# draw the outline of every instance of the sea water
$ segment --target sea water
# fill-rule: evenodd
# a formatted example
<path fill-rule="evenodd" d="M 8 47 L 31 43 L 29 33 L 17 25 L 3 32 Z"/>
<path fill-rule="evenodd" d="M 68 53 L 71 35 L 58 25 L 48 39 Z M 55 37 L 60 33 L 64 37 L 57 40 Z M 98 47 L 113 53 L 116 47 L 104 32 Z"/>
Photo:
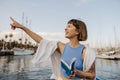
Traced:
<path fill-rule="evenodd" d="M 47 65 L 50 63 L 48 62 L 41 64 L 35 65 L 31 63 L 31 60 L 33 55 L 22 55 L 20 56 L 0 56 L 0 80 L 49 80 L 49 76 L 50 77 L 52 72 L 51 69 L 50 65 Z M 96 70 L 97 76 L 98 76 L 103 80 L 119 80 L 120 78 L 120 60 L 111 60 L 97 59 L 96 64 Z"/>

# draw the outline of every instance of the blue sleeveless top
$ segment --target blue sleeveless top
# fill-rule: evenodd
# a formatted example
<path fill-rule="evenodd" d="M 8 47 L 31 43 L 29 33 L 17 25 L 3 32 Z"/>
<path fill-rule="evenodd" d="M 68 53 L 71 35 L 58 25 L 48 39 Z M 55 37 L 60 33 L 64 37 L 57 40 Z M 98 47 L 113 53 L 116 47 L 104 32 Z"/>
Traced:
<path fill-rule="evenodd" d="M 61 73 L 64 77 L 68 78 L 70 75 L 69 76 L 69 71 L 67 71 L 67 67 L 66 69 L 65 64 L 64 66 L 62 62 L 64 62 L 68 65 L 70 66 L 72 61 L 70 61 L 76 59 L 75 63 L 74 64 L 74 68 L 75 68 L 82 71 L 83 69 L 83 64 L 82 55 L 84 47 L 85 46 L 81 45 L 75 48 L 72 48 L 69 44 L 68 42 L 65 46 L 61 59 Z M 75 75 L 74 79 L 78 79 L 79 78 L 80 80 L 80 76 Z"/>

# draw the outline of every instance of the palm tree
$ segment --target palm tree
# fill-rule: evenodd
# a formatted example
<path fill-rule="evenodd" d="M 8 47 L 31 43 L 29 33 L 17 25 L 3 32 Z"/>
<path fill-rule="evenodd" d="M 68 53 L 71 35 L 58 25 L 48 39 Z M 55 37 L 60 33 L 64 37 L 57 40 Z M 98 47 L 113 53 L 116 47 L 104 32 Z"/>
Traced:
<path fill-rule="evenodd" d="M 7 45 L 8 47 L 7 41 L 8 35 L 6 33 L 5 38 L 5 42 L 2 44 L 4 44 L 4 48 L 6 48 Z"/>
<path fill-rule="evenodd" d="M 6 33 L 5 38 L 7 41 L 8 36 Z"/>
<path fill-rule="evenodd" d="M 9 34 L 10 40 L 10 49 L 11 47 L 11 43 L 13 35 L 12 33 Z"/>
<path fill-rule="evenodd" d="M 9 34 L 10 40 L 11 42 L 11 38 L 13 37 L 13 34 L 11 33 Z"/>
<path fill-rule="evenodd" d="M 2 49 L 4 50 L 5 48 L 4 44 L 5 44 L 4 38 L 3 40 L 2 38 L 3 45 Z"/>
<path fill-rule="evenodd" d="M 22 43 L 22 39 L 20 37 L 19 39 L 20 43 Z"/>
<path fill-rule="evenodd" d="M 20 48 L 22 48 L 22 40 L 23 39 L 19 38 L 20 44 Z"/>
<path fill-rule="evenodd" d="M 27 47 L 27 43 L 28 39 L 26 38 L 24 43 L 25 47 L 26 50 Z"/>

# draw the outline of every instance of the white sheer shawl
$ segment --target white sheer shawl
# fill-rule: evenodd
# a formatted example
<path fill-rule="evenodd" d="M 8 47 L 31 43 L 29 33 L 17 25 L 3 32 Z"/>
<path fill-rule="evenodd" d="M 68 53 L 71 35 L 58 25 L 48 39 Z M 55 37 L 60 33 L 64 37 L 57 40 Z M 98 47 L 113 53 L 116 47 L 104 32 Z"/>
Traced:
<path fill-rule="evenodd" d="M 52 68 L 53 73 L 51 77 L 53 79 L 59 80 L 58 79 L 58 78 L 60 74 L 60 60 L 61 56 L 60 55 L 56 50 L 58 41 L 50 41 L 43 39 L 42 39 L 34 56 L 32 60 L 32 63 L 40 63 L 45 61 L 49 59 L 47 58 L 51 58 Z M 84 60 L 83 65 L 83 71 L 86 71 L 84 72 L 88 71 L 95 60 L 96 56 L 96 54 L 94 50 L 88 47 L 86 47 L 86 51 Z"/>

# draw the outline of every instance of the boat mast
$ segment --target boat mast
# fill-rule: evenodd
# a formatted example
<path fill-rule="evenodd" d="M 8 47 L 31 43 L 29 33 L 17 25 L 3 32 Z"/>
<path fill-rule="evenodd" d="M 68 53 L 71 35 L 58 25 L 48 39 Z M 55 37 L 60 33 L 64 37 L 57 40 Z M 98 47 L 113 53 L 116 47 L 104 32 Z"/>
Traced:
<path fill-rule="evenodd" d="M 24 34 L 22 30 L 21 31 L 21 39 L 22 41 L 21 41 L 23 45 L 23 39 Z M 24 11 L 22 14 L 22 25 L 24 25 Z"/>
<path fill-rule="evenodd" d="M 117 38 L 116 29 L 114 25 L 114 39 L 115 43 L 114 52 L 117 47 L 118 47 L 117 42 Z"/>

